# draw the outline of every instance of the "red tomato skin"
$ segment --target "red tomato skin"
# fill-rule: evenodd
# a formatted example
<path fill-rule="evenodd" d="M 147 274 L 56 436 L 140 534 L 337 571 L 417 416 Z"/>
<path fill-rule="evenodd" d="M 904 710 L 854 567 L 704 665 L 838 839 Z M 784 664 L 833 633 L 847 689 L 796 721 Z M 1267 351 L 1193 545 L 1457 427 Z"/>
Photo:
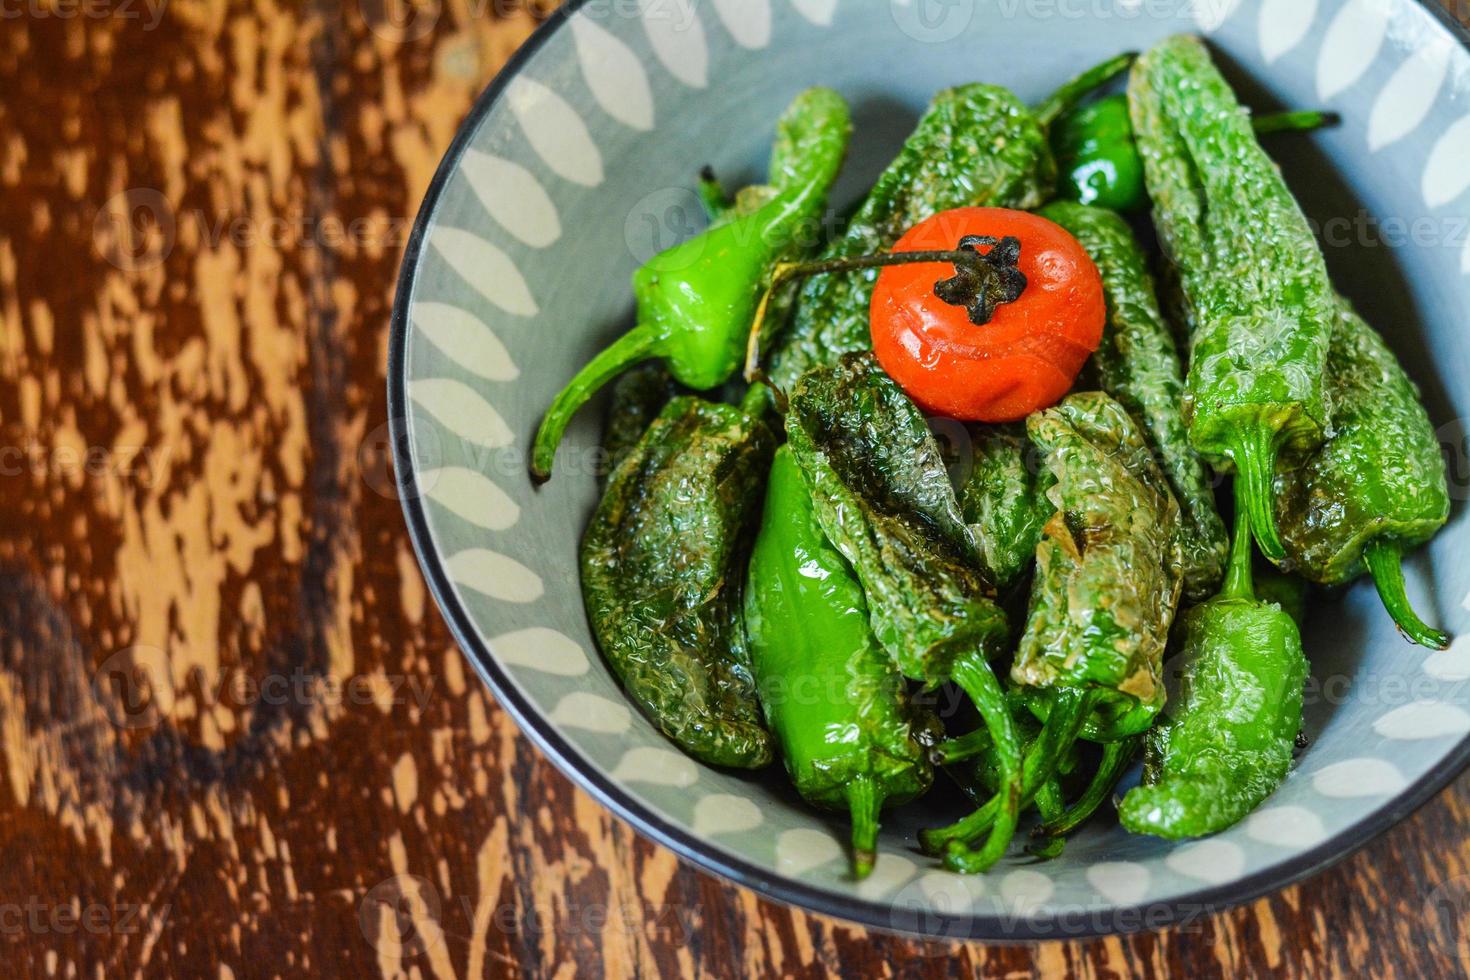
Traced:
<path fill-rule="evenodd" d="M 964 307 L 947 304 L 934 295 L 934 284 L 955 274 L 954 267 L 938 262 L 884 268 L 875 286 L 870 313 L 874 351 L 882 367 L 928 413 L 969 421 L 1013 422 L 1060 400 L 1071 388 L 1079 371 L 1100 343 L 1107 313 L 1100 274 L 1081 244 L 1061 227 L 1037 215 L 1000 208 L 961 208 L 938 214 L 911 229 L 894 247 L 895 252 L 954 248 L 964 235 L 1016 236 L 1022 244 L 1018 266 L 1027 278 L 1027 288 L 1016 302 L 999 306 L 991 322 L 981 327 L 971 323 Z"/>

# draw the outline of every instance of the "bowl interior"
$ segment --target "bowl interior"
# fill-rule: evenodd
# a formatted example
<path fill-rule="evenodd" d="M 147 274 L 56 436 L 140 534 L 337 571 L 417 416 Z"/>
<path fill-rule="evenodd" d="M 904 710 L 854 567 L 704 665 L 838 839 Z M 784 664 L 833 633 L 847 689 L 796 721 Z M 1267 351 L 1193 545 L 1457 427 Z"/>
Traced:
<path fill-rule="evenodd" d="M 1463 419 L 1470 410 L 1470 205 L 1470 56 L 1427 10 L 1408 0 L 1339 3 L 1292 0 L 1125 0 L 1085 3 L 786 0 L 651 0 L 625 5 L 592 2 L 558 13 L 483 97 L 436 178 L 406 259 L 396 313 L 390 386 L 406 512 L 433 589 L 468 655 L 529 732 L 573 777 L 640 827 L 700 863 L 779 897 L 883 927 L 934 933 L 999 937 L 1133 929 L 1274 888 L 1346 852 L 1413 807 L 1465 762 L 1470 644 L 1430 656 L 1400 640 L 1366 584 L 1316 601 L 1304 634 L 1314 673 L 1305 716 L 1309 747 L 1280 791 L 1244 824 L 1212 839 L 1179 845 L 1128 835 L 1102 815 L 1069 842 L 1062 859 L 1037 864 L 1020 850 L 985 878 L 949 876 L 916 851 L 915 833 L 961 812 L 955 793 L 942 793 L 886 817 L 877 872 L 861 885 L 846 879 L 843 820 L 803 806 L 777 769 L 753 776 L 717 771 L 685 759 L 630 706 L 598 655 L 583 613 L 576 568 L 579 534 L 595 501 L 601 407 L 585 411 L 570 431 L 555 479 L 537 491 L 524 471 L 528 441 L 550 397 L 588 357 L 630 323 L 629 276 L 643 259 L 702 227 L 695 177 L 707 162 L 732 186 L 760 177 L 775 118 L 797 90 L 818 83 L 839 89 L 855 110 L 856 138 L 835 202 L 856 200 L 892 156 L 936 89 L 975 80 L 1003 83 L 1033 103 L 1084 66 L 1179 31 L 1209 31 L 1222 64 L 1254 107 L 1332 107 L 1344 115 L 1341 127 L 1309 138 L 1277 136 L 1270 146 L 1321 234 L 1336 282 L 1384 333 L 1419 383 L 1451 454 L 1452 492 L 1463 501 L 1470 479 Z M 1449 527 L 1408 565 L 1410 594 L 1434 622 L 1470 634 L 1470 528 L 1459 505 Z"/>

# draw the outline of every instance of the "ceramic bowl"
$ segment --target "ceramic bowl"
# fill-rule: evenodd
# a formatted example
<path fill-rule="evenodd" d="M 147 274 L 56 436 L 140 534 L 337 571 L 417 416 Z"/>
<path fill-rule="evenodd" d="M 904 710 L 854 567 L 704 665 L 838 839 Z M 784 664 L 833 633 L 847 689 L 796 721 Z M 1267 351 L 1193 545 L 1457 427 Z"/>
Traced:
<path fill-rule="evenodd" d="M 1084 66 L 1184 30 L 1205 33 L 1246 102 L 1258 107 L 1329 107 L 1343 114 L 1341 127 L 1310 137 L 1276 137 L 1271 148 L 1319 229 L 1336 282 L 1382 330 L 1418 381 L 1450 453 L 1456 501 L 1470 490 L 1465 427 L 1470 411 L 1470 63 L 1462 36 L 1432 9 L 1408 0 L 576 0 L 557 11 L 482 95 L 445 157 L 421 210 L 403 265 L 393 320 L 389 390 L 402 503 L 428 581 L 466 656 L 531 738 L 576 782 L 644 833 L 701 867 L 789 903 L 881 928 L 940 936 L 1023 939 L 1151 928 L 1260 895 L 1322 869 L 1404 817 L 1460 771 L 1470 754 L 1470 526 L 1459 503 L 1449 527 L 1408 565 L 1410 595 L 1427 616 L 1462 637 L 1448 652 L 1430 654 L 1404 643 L 1365 583 L 1316 601 L 1304 633 L 1315 676 L 1307 692 L 1307 748 L 1280 790 L 1244 823 L 1211 839 L 1179 844 L 1126 834 L 1105 814 L 1070 841 L 1062 858 L 1039 864 L 1020 849 L 985 877 L 951 876 L 916 850 L 916 831 L 957 816 L 962 803 L 944 792 L 887 816 L 876 873 L 859 885 L 846 876 L 844 819 L 803 806 L 777 767 L 756 776 L 707 769 L 674 750 L 625 698 L 590 636 L 578 587 L 577 540 L 595 502 L 599 406 L 578 417 L 552 482 L 536 490 L 525 473 L 528 440 L 555 390 L 631 320 L 630 275 L 642 260 L 700 227 L 695 175 L 708 162 L 733 185 L 759 177 L 777 115 L 797 91 L 817 83 L 837 88 L 853 105 L 857 136 L 835 203 L 856 200 L 895 152 L 936 89 L 977 80 L 1004 84 L 1032 102 Z"/>

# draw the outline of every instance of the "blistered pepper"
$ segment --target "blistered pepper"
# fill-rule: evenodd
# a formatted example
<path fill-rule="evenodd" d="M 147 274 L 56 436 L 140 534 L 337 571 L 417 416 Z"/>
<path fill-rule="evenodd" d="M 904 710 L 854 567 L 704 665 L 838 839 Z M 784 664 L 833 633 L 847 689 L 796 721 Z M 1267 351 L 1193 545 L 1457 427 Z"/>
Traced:
<path fill-rule="evenodd" d="M 1446 523 L 1450 509 L 1446 467 L 1437 434 L 1421 402 L 1417 390 L 1379 334 L 1343 300 L 1328 361 L 1328 394 L 1333 423 L 1327 442 L 1299 469 L 1283 469 L 1276 478 L 1276 511 L 1286 549 L 1286 567 L 1320 584 L 1344 584 L 1366 571 L 1372 576 L 1385 606 L 1407 638 L 1430 648 L 1445 648 L 1450 638 L 1422 622 L 1406 596 L 1401 564 L 1403 554 L 1429 540 Z"/>
<path fill-rule="evenodd" d="M 789 448 L 782 446 L 773 460 L 761 528 L 750 559 L 744 604 L 752 667 L 769 727 L 775 735 L 793 785 L 809 803 L 850 813 L 852 824 L 852 867 L 855 878 L 865 877 L 873 867 L 880 808 L 905 802 L 927 791 L 933 779 L 925 749 L 915 737 L 914 710 L 908 699 L 904 679 L 871 631 L 864 593 L 846 561 L 827 541 L 814 515 L 810 493 Z"/>
<path fill-rule="evenodd" d="M 1182 410 L 1184 374 L 1171 329 L 1161 310 L 1144 254 L 1127 223 L 1110 210 L 1057 201 L 1039 212 L 1075 235 L 1094 260 L 1101 275 L 1107 306 L 1107 326 L 1092 362 L 1100 389 L 1111 395 L 1135 416 L 1180 507 L 1179 537 L 1182 551 L 1185 591 L 1192 599 L 1201 600 L 1216 592 L 1223 578 L 1229 547 L 1226 529 L 1216 509 L 1211 476 L 1191 445 Z"/>
<path fill-rule="evenodd" d="M 1128 792 L 1120 808 L 1120 821 L 1129 831 L 1175 839 L 1223 831 L 1251 812 L 1275 790 L 1289 770 L 1301 721 L 1303 686 L 1308 670 L 1295 621 L 1279 606 L 1254 598 L 1249 521 L 1239 507 L 1228 579 L 1219 596 L 1187 612 L 1182 622 L 1184 641 L 1177 659 L 1181 677 L 1178 700 L 1170 706 L 1167 720 L 1148 734 L 1144 784 Z M 1242 487 L 1236 488 L 1238 506 Z"/>
<path fill-rule="evenodd" d="M 1327 431 L 1326 362 L 1336 314 L 1336 300 L 1315 235 L 1276 167 L 1257 142 L 1249 118 L 1198 38 L 1180 35 L 1159 43 L 1135 63 L 1129 87 L 1130 109 L 1162 247 L 1178 275 L 1192 333 L 1184 406 L 1192 444 L 1212 465 L 1235 469 L 1244 483 L 1242 498 L 1261 551 L 1276 562 L 1286 555 L 1274 519 L 1272 483 L 1280 454 L 1297 459 L 1321 445 Z"/>
<path fill-rule="evenodd" d="M 1002 590 L 1015 585 L 1032 566 L 1043 527 L 1055 510 L 1045 495 L 1055 481 L 1029 443 L 1022 423 L 1005 425 L 970 425 L 965 428 L 968 451 L 960 461 L 963 472 L 957 489 L 965 521 L 973 528 L 983 564 L 991 580 Z"/>
<path fill-rule="evenodd" d="M 1051 778 L 1061 757 L 1098 711 L 1121 739 L 1147 728 L 1163 702 L 1162 659 L 1183 583 L 1177 537 L 1178 506 L 1136 425 L 1125 409 L 1104 393 L 1077 394 L 1027 420 L 1028 433 L 1057 481 L 1049 496 L 1057 508 L 1037 549 L 1037 567 L 1027 624 L 1011 673 L 1011 681 L 1036 693 L 1029 705 L 1046 719 L 1036 747 L 1026 754 L 1022 798 L 1026 800 Z M 994 813 L 984 807 L 955 824 L 923 835 L 925 847 L 944 854 L 946 866 L 967 872 L 977 867 L 968 843 L 989 827 Z M 1116 724 L 1120 715 L 1131 722 L 1126 728 Z"/>
<path fill-rule="evenodd" d="M 634 274 L 633 286 L 638 308 L 638 324 L 591 360 L 556 397 L 542 421 L 532 449 L 531 475 L 540 481 L 549 478 L 557 446 L 571 418 L 603 385 L 637 362 L 662 357 L 677 381 L 697 390 L 708 390 L 726 382 L 740 365 L 752 317 L 775 263 L 814 247 L 812 236 L 844 157 L 851 128 L 848 106 L 830 89 L 814 88 L 800 95 L 781 118 L 771 163 L 769 192 L 757 192 L 747 209 L 738 202 L 732 213 L 701 234 L 654 257 Z"/>
<path fill-rule="evenodd" d="M 759 768 L 771 762 L 774 744 L 762 721 L 742 624 L 742 573 L 760 503 L 760 489 L 776 442 L 763 421 L 739 408 L 685 396 L 672 400 L 613 472 L 581 545 L 581 581 L 587 613 L 602 653 L 631 698 L 661 731 L 694 758 L 720 767 Z"/>

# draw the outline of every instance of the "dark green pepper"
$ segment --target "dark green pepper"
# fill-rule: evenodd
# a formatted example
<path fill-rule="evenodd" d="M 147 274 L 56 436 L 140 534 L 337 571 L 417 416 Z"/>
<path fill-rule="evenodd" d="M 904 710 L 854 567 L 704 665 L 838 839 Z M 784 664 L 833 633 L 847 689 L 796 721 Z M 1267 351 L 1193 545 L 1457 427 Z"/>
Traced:
<path fill-rule="evenodd" d="M 1144 253 L 1126 222 L 1110 210 L 1057 201 L 1039 213 L 1070 231 L 1091 255 L 1102 277 L 1108 310 L 1107 327 L 1092 362 L 1100 387 L 1128 410 L 1139 423 L 1181 510 L 1179 529 L 1186 595 L 1198 601 L 1214 594 L 1223 578 L 1229 547 L 1227 531 L 1216 508 L 1210 474 L 1190 444 L 1182 410 L 1184 375 L 1170 326 L 1162 314 Z"/>
<path fill-rule="evenodd" d="M 914 737 L 913 708 L 908 701 L 904 679 L 873 635 L 862 590 L 845 559 L 830 546 L 814 516 L 811 497 L 789 448 L 782 446 L 773 460 L 761 528 L 750 559 L 744 607 L 752 664 L 767 722 L 777 739 L 792 783 L 809 803 L 850 812 L 852 823 L 852 865 L 855 878 L 865 877 L 873 867 L 880 807 L 907 802 L 928 790 L 933 775 L 925 750 Z"/>
<path fill-rule="evenodd" d="M 692 757 L 714 765 L 756 769 L 772 761 L 773 741 L 762 723 L 741 620 L 743 568 L 760 502 L 760 488 L 776 443 L 763 422 L 740 409 L 685 396 L 670 402 L 614 472 L 584 537 L 581 556 L 582 587 L 589 619 L 603 654 L 631 698 L 662 731 Z"/>
<path fill-rule="evenodd" d="M 1078 108 L 1062 116 L 1051 130 L 1051 143 L 1058 165 L 1058 196 L 1065 199 L 1126 212 L 1141 209 L 1147 205 L 1142 163 L 1134 143 L 1126 96 L 1104 98 Z"/>
<path fill-rule="evenodd" d="M 603 448 L 605 455 L 603 474 L 608 476 L 632 450 L 669 401 L 679 394 L 681 386 L 674 382 L 665 365 L 656 361 L 640 365 L 627 372 L 614 384 L 612 401 L 604 427 Z"/>
<path fill-rule="evenodd" d="M 1343 300 L 1328 362 L 1328 395 L 1332 410 L 1332 432 L 1321 448 L 1298 470 L 1281 470 L 1276 479 L 1277 516 L 1287 553 L 1285 566 L 1320 584 L 1338 585 L 1369 571 L 1390 614 L 1407 637 L 1424 646 L 1444 649 L 1450 638 L 1425 624 L 1408 603 L 1400 563 L 1403 554 L 1429 540 L 1446 523 L 1450 509 L 1446 468 L 1438 438 L 1413 384 L 1378 333 Z"/>
<path fill-rule="evenodd" d="M 1121 823 L 1130 831 L 1174 839 L 1212 834 L 1230 827 L 1251 812 L 1275 790 L 1289 770 L 1301 721 L 1304 683 L 1308 670 L 1295 621 L 1278 606 L 1255 599 L 1252 584 L 1249 520 L 1240 506 L 1241 488 L 1237 485 L 1238 511 L 1230 569 L 1221 595 L 1189 611 L 1182 622 L 1184 641 L 1178 657 L 1181 680 L 1178 702 L 1170 707 L 1168 720 L 1148 734 L 1145 784 L 1129 791 L 1120 808 Z"/>
<path fill-rule="evenodd" d="M 532 475 L 540 481 L 549 477 L 556 449 L 572 416 L 599 388 L 637 362 L 657 357 L 664 359 L 677 381 L 703 391 L 725 383 L 741 363 L 751 319 L 775 264 L 816 244 L 809 242 L 845 154 L 851 127 L 847 104 L 832 90 L 815 88 L 800 95 L 780 120 L 769 176 L 771 190 L 750 192 L 750 207 L 736 206 L 705 232 L 654 257 L 635 273 L 633 284 L 638 307 L 638 325 L 591 360 L 556 397 L 541 423 L 532 451 Z"/>
<path fill-rule="evenodd" d="M 982 573 L 975 543 L 961 512 L 940 451 L 922 414 L 878 365 L 871 352 L 842 355 L 833 367 L 816 367 L 805 374 L 790 393 L 786 423 L 789 445 L 808 482 L 817 520 L 830 541 L 851 564 L 865 594 L 875 635 L 905 676 L 931 686 L 954 680 L 970 697 L 988 726 L 1005 782 L 1002 816 L 984 851 L 985 861 L 999 860 L 1013 832 L 1021 803 L 1021 747 L 1003 692 L 988 662 L 1003 652 L 1009 635 L 1005 616 L 993 600 L 995 589 Z"/>
<path fill-rule="evenodd" d="M 832 242 L 820 256 L 825 260 L 874 255 L 888 251 L 909 229 L 935 214 L 958 207 L 981 205 L 1025 209 L 1037 207 L 1052 195 L 1057 172 L 1044 129 L 1060 112 L 1126 68 L 1133 56 L 1127 55 L 1107 61 L 1066 84 L 1035 112 L 1004 87 L 973 83 L 938 93 L 896 159 L 881 176 L 842 237 Z M 859 273 L 812 278 L 802 287 L 792 322 L 771 359 L 770 377 L 776 386 L 787 391 L 810 366 L 831 363 L 838 355 L 870 348 L 869 309 L 877 268 Z"/>
<path fill-rule="evenodd" d="M 1057 197 L 1126 213 L 1145 209 L 1149 203 L 1144 177 L 1143 163 L 1136 146 L 1126 95 L 1119 94 L 1102 98 L 1064 114 L 1051 129 L 1051 143 L 1059 168 Z M 1257 135 L 1281 132 L 1307 132 L 1335 123 L 1335 114 L 1315 111 L 1293 111 L 1252 117 L 1252 123 Z"/>
<path fill-rule="evenodd" d="M 975 424 L 966 427 L 971 452 L 964 478 L 957 489 L 965 521 L 973 528 L 983 566 L 991 579 L 1001 590 L 1016 584 L 1032 565 L 1043 527 L 1054 511 L 1045 494 L 1055 482 L 1049 470 L 1040 465 L 1021 424 L 991 426 Z"/>
<path fill-rule="evenodd" d="M 1198 38 L 1178 35 L 1160 43 L 1135 63 L 1129 89 L 1130 108 L 1163 250 L 1177 270 L 1193 334 L 1184 404 L 1192 444 L 1212 465 L 1235 468 L 1244 484 L 1243 500 L 1261 550 L 1275 562 L 1286 556 L 1274 519 L 1272 486 L 1278 455 L 1303 456 L 1321 445 L 1327 431 L 1326 364 L 1337 303 L 1315 235 L 1276 167 L 1257 142 L 1248 117 Z"/>

